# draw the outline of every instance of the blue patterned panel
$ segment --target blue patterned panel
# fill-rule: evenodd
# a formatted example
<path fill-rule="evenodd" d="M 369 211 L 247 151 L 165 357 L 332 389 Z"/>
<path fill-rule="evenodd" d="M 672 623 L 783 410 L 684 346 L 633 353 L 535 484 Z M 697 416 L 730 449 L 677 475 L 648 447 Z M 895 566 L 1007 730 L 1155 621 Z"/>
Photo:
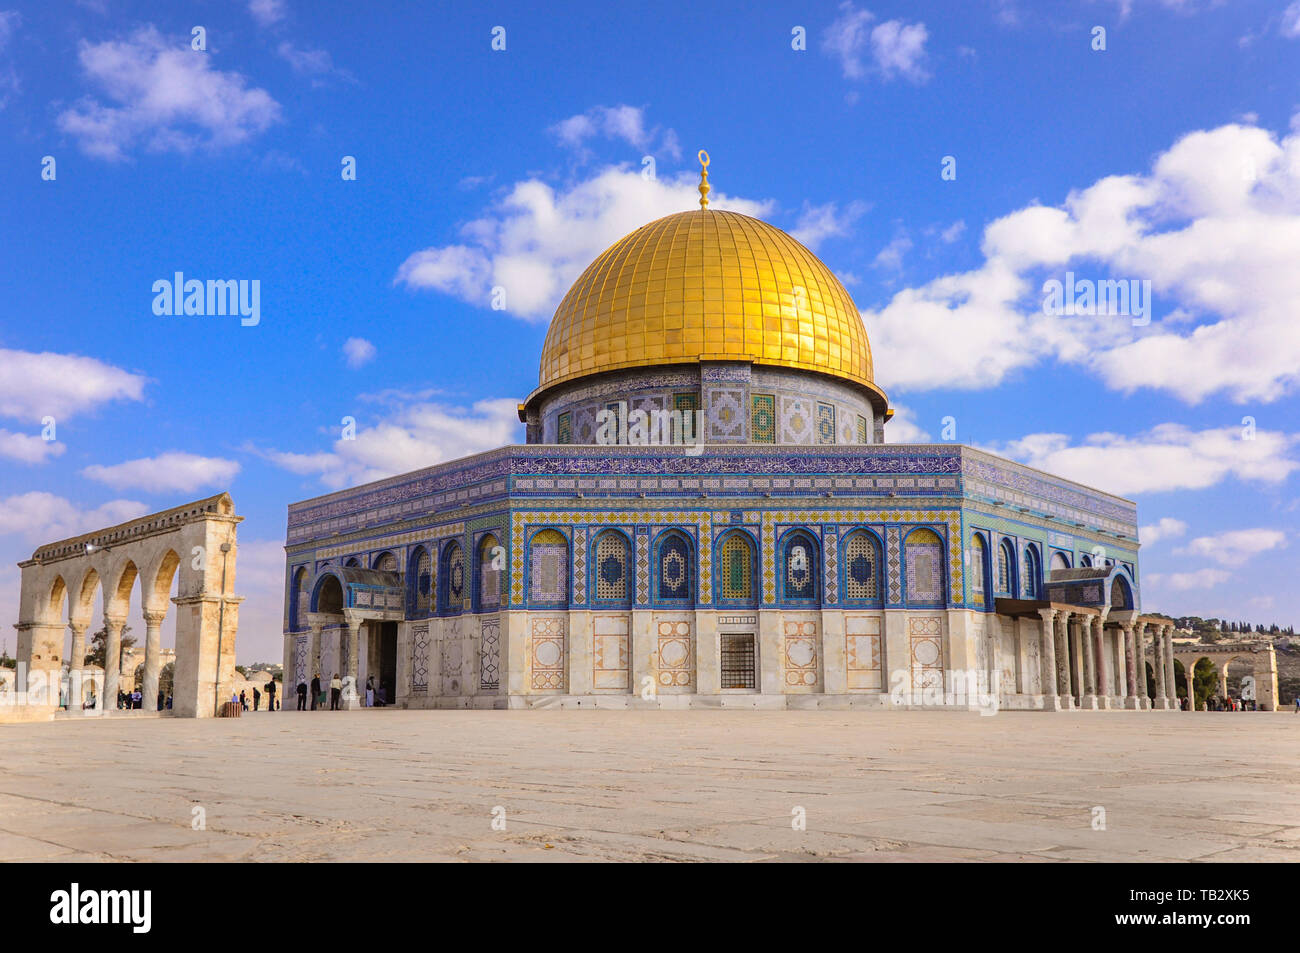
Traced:
<path fill-rule="evenodd" d="M 818 402 L 816 422 L 818 444 L 832 444 L 836 443 L 835 410 L 833 405 Z"/>
<path fill-rule="evenodd" d="M 616 532 L 606 532 L 599 537 L 595 548 L 596 578 L 596 599 L 604 601 L 626 601 L 628 597 L 628 548 L 626 540 Z"/>
<path fill-rule="evenodd" d="M 659 547 L 659 599 L 689 599 L 692 593 L 692 561 L 688 545 L 682 537 L 674 534 L 666 538 Z"/>
<path fill-rule="evenodd" d="M 784 590 L 787 599 L 812 599 L 815 595 L 815 563 L 812 546 L 805 537 L 795 536 L 787 544 L 785 551 Z"/>
<path fill-rule="evenodd" d="M 845 563 L 845 597 L 849 599 L 866 600 L 878 600 L 880 596 L 879 585 L 879 564 L 878 549 L 873 538 L 862 532 L 856 532 L 849 538 L 844 548 L 843 558 Z"/>

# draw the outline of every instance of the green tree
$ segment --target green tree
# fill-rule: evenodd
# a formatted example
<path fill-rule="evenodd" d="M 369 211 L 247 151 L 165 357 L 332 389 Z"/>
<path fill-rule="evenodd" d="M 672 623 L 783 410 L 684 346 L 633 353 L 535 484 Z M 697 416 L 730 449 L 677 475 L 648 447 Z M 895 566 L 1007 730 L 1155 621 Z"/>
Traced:
<path fill-rule="evenodd" d="M 108 670 L 104 663 L 105 658 L 107 633 L 106 627 L 102 627 L 93 634 L 90 643 L 90 650 L 86 656 L 84 664 L 91 666 L 97 666 Z M 121 634 L 119 658 L 117 663 L 120 669 L 122 659 L 130 648 L 136 646 L 136 638 L 129 634 L 131 626 L 125 625 Z"/>
<path fill-rule="evenodd" d="M 1193 683 L 1198 709 L 1206 709 L 1206 699 L 1217 692 L 1219 680 L 1217 668 L 1214 663 L 1207 658 L 1202 658 L 1196 662 L 1193 671 Z"/>

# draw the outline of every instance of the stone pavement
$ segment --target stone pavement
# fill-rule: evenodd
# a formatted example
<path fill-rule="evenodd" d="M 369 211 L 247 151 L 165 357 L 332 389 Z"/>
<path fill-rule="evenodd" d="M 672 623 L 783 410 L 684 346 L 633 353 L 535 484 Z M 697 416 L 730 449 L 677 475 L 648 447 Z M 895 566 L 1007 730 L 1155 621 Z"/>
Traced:
<path fill-rule="evenodd" d="M 702 861 L 797 860 L 1300 861 L 1300 715 L 1262 713 L 1037 713 L 746 711 L 374 711 L 255 714 L 232 720 L 80 719 L 0 727 L 0 860 L 326 861 L 331 860 L 523 860 Z M 493 830 L 493 808 L 504 808 L 505 831 Z M 791 829 L 797 807 L 806 813 L 806 830 Z M 1105 830 L 1093 829 L 1096 807 L 1105 810 Z M 206 829 L 194 830 L 194 807 L 201 807 Z"/>

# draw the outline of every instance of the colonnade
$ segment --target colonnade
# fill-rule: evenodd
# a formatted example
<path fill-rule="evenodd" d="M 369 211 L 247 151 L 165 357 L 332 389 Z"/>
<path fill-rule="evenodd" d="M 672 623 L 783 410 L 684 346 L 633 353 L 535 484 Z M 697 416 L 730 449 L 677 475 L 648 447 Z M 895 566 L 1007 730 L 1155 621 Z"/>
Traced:
<path fill-rule="evenodd" d="M 1141 621 L 1124 621 L 1112 624 L 1114 638 L 1108 642 L 1105 636 L 1107 610 L 1092 611 L 1043 608 L 1037 610 L 1042 621 L 1040 654 L 1043 676 L 1041 685 L 1046 708 L 1106 709 L 1111 708 L 1170 710 L 1178 708 L 1174 680 L 1172 623 L 1159 625 Z M 1147 697 L 1145 662 L 1149 646 L 1154 655 L 1155 696 Z"/>

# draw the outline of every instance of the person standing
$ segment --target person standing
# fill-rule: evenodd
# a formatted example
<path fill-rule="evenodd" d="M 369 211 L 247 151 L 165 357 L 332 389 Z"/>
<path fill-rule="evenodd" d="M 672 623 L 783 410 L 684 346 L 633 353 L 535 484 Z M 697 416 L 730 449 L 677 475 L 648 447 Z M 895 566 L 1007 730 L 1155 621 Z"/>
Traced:
<path fill-rule="evenodd" d="M 313 677 L 310 684 L 311 700 L 310 708 L 314 711 L 318 706 L 318 701 L 321 691 L 321 682 L 319 673 L 316 673 Z"/>
<path fill-rule="evenodd" d="M 368 677 L 365 689 L 365 701 L 366 707 L 374 707 L 375 695 L 374 677 L 371 675 Z"/>
<path fill-rule="evenodd" d="M 268 699 L 268 711 L 276 711 L 276 682 L 273 676 L 267 687 Z"/>
<path fill-rule="evenodd" d="M 297 711 L 303 711 L 306 707 L 306 699 L 308 688 L 306 681 L 301 681 L 296 685 L 297 703 Z"/>
<path fill-rule="evenodd" d="M 238 697 L 238 701 L 242 711 L 246 712 L 248 709 L 248 705 L 246 691 L 241 690 Z"/>
<path fill-rule="evenodd" d="M 253 692 L 253 711 L 257 712 L 259 709 L 261 694 L 260 690 L 254 685 Z"/>
<path fill-rule="evenodd" d="M 330 710 L 333 711 L 339 710 L 339 705 L 341 694 L 342 684 L 338 673 L 335 672 L 330 682 Z"/>

